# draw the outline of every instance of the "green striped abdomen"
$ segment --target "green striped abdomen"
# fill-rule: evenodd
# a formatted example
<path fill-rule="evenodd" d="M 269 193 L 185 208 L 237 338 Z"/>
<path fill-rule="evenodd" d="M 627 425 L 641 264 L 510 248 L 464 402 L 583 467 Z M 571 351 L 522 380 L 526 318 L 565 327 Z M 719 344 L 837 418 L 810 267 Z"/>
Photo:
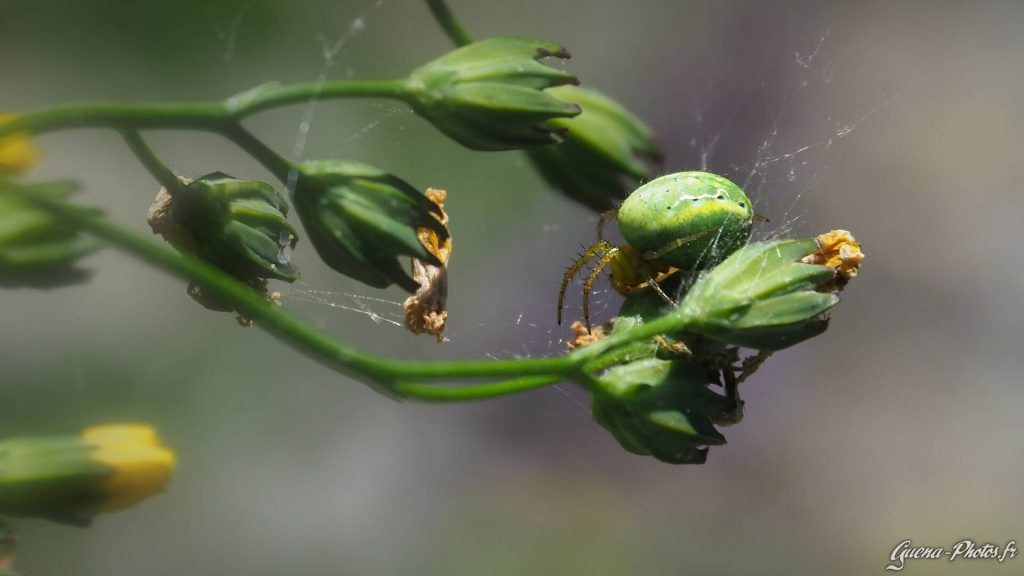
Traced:
<path fill-rule="evenodd" d="M 754 214 L 749 198 L 737 185 L 723 177 L 704 172 L 681 172 L 660 177 L 640 187 L 625 200 L 618 212 L 618 226 L 626 242 L 643 254 L 646 259 L 685 270 L 706 268 L 714 265 L 745 244 L 749 237 Z"/>

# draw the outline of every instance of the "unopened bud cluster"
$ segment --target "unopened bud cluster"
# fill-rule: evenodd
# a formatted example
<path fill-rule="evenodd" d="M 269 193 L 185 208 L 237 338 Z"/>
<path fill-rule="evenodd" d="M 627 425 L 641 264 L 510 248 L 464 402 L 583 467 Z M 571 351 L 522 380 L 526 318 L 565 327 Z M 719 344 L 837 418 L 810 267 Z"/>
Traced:
<path fill-rule="evenodd" d="M 678 309 L 673 309 L 648 292 L 639 292 L 627 298 L 610 334 L 627 331 L 653 319 L 668 315 L 678 317 L 681 331 L 614 351 L 616 364 L 600 373 L 593 396 L 593 417 L 629 451 L 673 463 L 701 463 L 706 459 L 708 447 L 726 442 L 715 426 L 734 423 L 742 417 L 743 407 L 736 386 L 761 365 L 767 355 L 822 333 L 828 326 L 828 311 L 840 301 L 835 293 L 856 275 L 864 253 L 850 233 L 838 230 L 814 238 L 753 243 L 737 250 L 719 265 L 700 275 L 686 293 Z M 742 348 L 754 349 L 758 353 L 741 359 Z M 721 386 L 723 394 L 712 390 Z"/>

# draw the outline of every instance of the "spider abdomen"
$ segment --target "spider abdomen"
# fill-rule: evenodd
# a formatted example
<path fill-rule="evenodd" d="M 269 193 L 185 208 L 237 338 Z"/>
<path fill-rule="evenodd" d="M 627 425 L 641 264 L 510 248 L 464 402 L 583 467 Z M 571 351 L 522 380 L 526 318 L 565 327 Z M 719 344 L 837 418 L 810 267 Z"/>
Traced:
<path fill-rule="evenodd" d="M 701 269 L 714 265 L 745 244 L 749 237 L 754 214 L 749 198 L 737 185 L 723 177 L 705 172 L 681 172 L 660 177 L 638 188 L 623 203 L 618 212 L 618 223 L 621 234 L 627 242 L 643 255 L 644 259 L 684 270 Z"/>

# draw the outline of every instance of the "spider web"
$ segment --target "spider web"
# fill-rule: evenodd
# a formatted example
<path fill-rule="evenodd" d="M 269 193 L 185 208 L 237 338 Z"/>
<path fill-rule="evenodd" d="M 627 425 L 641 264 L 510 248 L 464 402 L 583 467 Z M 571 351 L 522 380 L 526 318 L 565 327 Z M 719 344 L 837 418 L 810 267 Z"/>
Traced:
<path fill-rule="evenodd" d="M 656 131 L 690 135 L 685 140 L 664 142 L 669 158 L 664 171 L 704 170 L 724 175 L 740 185 L 750 197 L 758 214 L 771 220 L 755 226 L 754 240 L 817 234 L 829 226 L 805 223 L 806 197 L 815 190 L 841 143 L 872 117 L 886 102 L 851 111 L 834 110 L 830 95 L 838 85 L 829 54 L 835 21 L 825 23 L 815 32 L 796 33 L 787 47 L 766 51 L 763 63 L 754 68 L 740 91 L 718 87 L 718 61 L 699 57 L 689 64 L 688 77 L 696 78 L 678 100 L 678 110 L 693 110 L 673 126 L 655 126 Z M 555 290 L 539 290 L 540 296 L 523 299 L 517 312 L 509 316 L 507 308 L 466 310 L 458 300 L 449 300 L 450 318 L 443 355 L 501 358 L 561 354 L 572 335 L 567 325 L 581 316 L 580 281 L 567 289 L 566 326 L 555 325 Z M 274 287 L 282 292 L 284 304 L 303 315 L 316 317 L 327 330 L 354 325 L 388 333 L 402 343 L 418 340 L 405 333 L 403 303 L 405 296 L 397 291 L 378 292 L 353 282 L 332 282 L 328 285 L 306 280 Z M 371 0 L 358 5 L 350 21 L 336 24 L 334 33 L 316 35 L 321 63 L 317 81 L 357 76 L 360 71 L 351 47 L 362 39 L 374 19 L 408 7 L 387 4 L 382 0 Z M 577 211 L 587 223 L 586 233 L 555 218 L 531 222 L 523 234 L 537 237 L 536 246 L 563 253 L 567 265 L 576 245 L 582 250 L 592 242 L 596 216 Z M 376 111 L 367 123 L 341 137 L 344 150 L 358 150 L 359 142 L 383 126 L 419 122 L 405 106 L 389 103 L 368 104 Z M 312 131 L 320 129 L 315 121 L 323 105 L 313 101 L 303 107 L 290 154 L 294 160 L 304 160 Z M 591 294 L 590 310 L 595 325 L 615 315 L 622 298 L 604 281 L 599 281 Z M 224 62 L 231 62 L 249 3 L 243 4 L 231 22 L 215 24 L 218 36 L 224 43 Z M 557 273 L 546 283 L 537 285 L 557 287 Z M 538 200 L 556 202 L 553 190 Z M 616 241 L 615 225 L 607 226 L 611 241 Z M 310 20 L 318 20 L 314 8 L 308 8 Z M 452 271 L 459 265 L 457 244 Z"/>

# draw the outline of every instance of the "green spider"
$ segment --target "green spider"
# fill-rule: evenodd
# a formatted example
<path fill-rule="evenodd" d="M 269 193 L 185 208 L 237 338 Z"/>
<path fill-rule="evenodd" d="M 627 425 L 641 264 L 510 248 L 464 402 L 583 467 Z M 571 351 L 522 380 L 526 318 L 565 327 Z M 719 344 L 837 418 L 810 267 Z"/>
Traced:
<path fill-rule="evenodd" d="M 561 324 L 565 292 L 568 285 L 580 270 L 596 257 L 596 263 L 585 280 L 583 288 L 583 310 L 586 327 L 590 332 L 589 298 L 593 285 L 605 268 L 611 268 L 610 280 L 613 287 L 624 296 L 646 287 L 654 289 L 661 298 L 671 305 L 677 305 L 658 284 L 679 271 L 695 272 L 711 267 L 745 244 L 749 237 L 755 214 L 749 199 L 740 187 L 723 177 L 705 172 L 681 172 L 663 176 L 646 183 L 627 197 L 618 210 L 604 213 L 598 223 L 598 241 L 593 244 L 571 265 L 563 276 L 558 301 L 558 323 Z M 602 237 L 603 223 L 617 217 L 619 229 L 627 244 L 616 247 Z"/>

